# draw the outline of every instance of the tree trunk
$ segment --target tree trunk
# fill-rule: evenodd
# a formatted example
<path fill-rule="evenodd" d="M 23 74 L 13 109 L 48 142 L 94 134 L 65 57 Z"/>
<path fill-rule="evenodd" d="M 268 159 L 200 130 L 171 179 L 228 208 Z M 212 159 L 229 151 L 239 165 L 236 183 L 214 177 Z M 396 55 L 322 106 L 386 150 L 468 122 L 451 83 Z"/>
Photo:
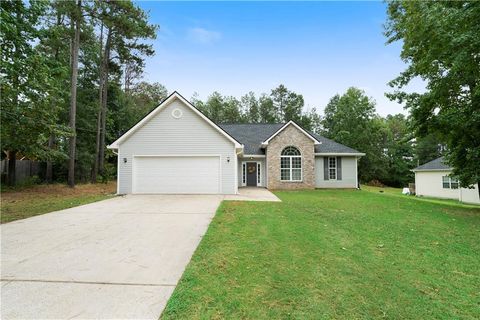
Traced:
<path fill-rule="evenodd" d="M 69 139 L 69 150 L 68 173 L 68 184 L 71 188 L 75 186 L 75 159 L 76 137 L 76 117 L 77 89 L 78 67 L 78 57 L 80 37 L 81 11 L 81 0 L 78 0 L 77 5 L 77 11 L 72 16 L 72 29 L 74 29 L 74 36 L 71 48 L 71 94 L 70 101 L 69 124 L 73 135 Z"/>
<path fill-rule="evenodd" d="M 8 153 L 8 170 L 7 181 L 7 185 L 11 186 L 15 186 L 16 182 L 16 174 L 15 176 L 16 170 L 16 153 L 18 153 L 14 150 L 10 150 Z"/>
<path fill-rule="evenodd" d="M 101 115 L 101 128 L 100 133 L 99 156 L 99 171 L 102 176 L 104 173 L 105 151 L 106 129 L 107 101 L 108 89 L 108 78 L 109 70 L 108 66 L 110 57 L 111 35 L 111 29 L 108 32 L 103 60 L 103 71 L 104 75 L 103 82 L 103 87 Z"/>
<path fill-rule="evenodd" d="M 97 119 L 96 141 L 95 150 L 95 154 L 94 165 L 92 170 L 91 179 L 91 183 L 96 183 L 99 164 L 99 156 L 100 140 L 101 120 L 101 107 L 98 112 Z"/>
<path fill-rule="evenodd" d="M 47 183 L 52 183 L 53 181 L 53 162 L 49 159 L 46 163 L 46 170 L 45 179 Z M 48 145 L 48 149 L 51 150 L 54 148 L 55 144 L 55 135 L 52 133 L 49 138 Z M 56 26 L 59 27 L 62 25 L 62 16 L 61 11 L 57 9 L 56 15 L 57 14 Z M 55 61 L 59 62 L 59 53 L 61 44 L 60 44 L 56 46 L 55 51 L 54 58 L 55 56 Z"/>
<path fill-rule="evenodd" d="M 48 160 L 46 163 L 46 172 L 45 179 L 47 183 L 51 183 L 53 180 L 53 164 L 51 160 Z M 48 146 L 49 149 L 53 149 L 54 143 L 54 135 L 52 134 L 49 139 Z"/>
<path fill-rule="evenodd" d="M 16 186 L 16 156 L 17 150 L 10 150 L 7 155 L 8 155 L 8 168 L 7 185 L 12 186 Z M 14 57 L 14 64 L 18 64 L 21 59 L 21 54 L 20 50 L 17 46 L 17 42 L 14 42 L 15 46 Z M 20 80 L 20 74 L 17 72 L 13 78 L 12 82 L 13 88 L 19 88 Z M 20 3 L 15 3 L 15 12 L 17 21 L 23 20 L 20 10 Z M 18 90 L 17 93 L 13 98 L 13 105 L 17 110 L 19 107 L 19 103 Z M 11 125 L 11 129 L 10 136 L 15 137 L 16 135 L 15 128 L 19 123 L 18 119 L 15 119 L 16 125 Z M 21 32 L 19 27 L 17 24 L 16 29 L 16 34 L 18 38 L 21 38 Z M 14 144 L 13 148 L 17 148 L 19 146 Z"/>
<path fill-rule="evenodd" d="M 104 76 L 103 67 L 104 64 L 103 59 L 103 30 L 104 26 L 102 22 L 100 33 L 100 51 L 99 70 L 100 68 L 99 77 L 99 99 L 97 119 L 96 133 L 96 137 L 95 154 L 94 163 L 91 176 L 91 183 L 96 183 L 97 179 L 97 175 L 99 166 L 100 135 L 101 125 L 101 117 L 103 97 L 103 90 L 104 86 L 103 81 L 103 74 Z"/>

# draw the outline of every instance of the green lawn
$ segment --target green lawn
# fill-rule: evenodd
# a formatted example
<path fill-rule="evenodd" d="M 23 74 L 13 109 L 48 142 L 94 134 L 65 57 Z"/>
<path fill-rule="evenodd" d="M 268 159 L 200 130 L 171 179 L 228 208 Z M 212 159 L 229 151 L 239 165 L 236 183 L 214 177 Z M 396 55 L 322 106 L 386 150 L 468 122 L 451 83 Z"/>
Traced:
<path fill-rule="evenodd" d="M 379 193 L 372 189 L 368 191 L 329 190 L 286 192 L 276 192 L 283 203 L 239 202 L 223 202 L 162 315 L 163 319 L 366 319 L 379 318 L 402 319 L 478 319 L 480 315 L 480 209 L 448 203 L 434 203 L 387 193 Z"/>
<path fill-rule="evenodd" d="M 3 190 L 1 194 L 1 223 L 5 223 L 38 215 L 54 211 L 77 206 L 113 197 L 116 191 L 116 182 L 110 182 L 106 184 L 101 183 L 95 184 L 79 184 L 73 189 L 63 184 L 39 185 L 24 188 Z"/>

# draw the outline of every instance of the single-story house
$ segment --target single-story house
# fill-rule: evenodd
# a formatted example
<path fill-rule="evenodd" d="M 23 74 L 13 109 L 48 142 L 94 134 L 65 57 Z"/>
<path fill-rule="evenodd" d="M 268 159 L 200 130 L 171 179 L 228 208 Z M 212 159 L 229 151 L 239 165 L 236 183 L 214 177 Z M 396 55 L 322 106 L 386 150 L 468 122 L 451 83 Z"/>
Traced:
<path fill-rule="evenodd" d="M 459 182 L 455 177 L 451 176 L 452 168 L 445 162 L 443 156 L 422 165 L 412 170 L 415 174 L 415 188 L 417 196 L 427 196 L 440 198 L 453 199 L 468 203 L 480 204 L 480 200 L 478 190 L 478 184 L 474 185 L 472 189 L 459 187 Z"/>
<path fill-rule="evenodd" d="M 210 194 L 237 194 L 239 187 L 248 186 L 272 189 L 329 188 L 358 188 L 357 167 L 358 159 L 365 154 L 351 148 L 305 130 L 293 121 L 282 124 L 215 124 L 178 93 L 174 92 L 150 113 L 108 147 L 118 153 L 118 194 L 142 193 L 147 194 L 165 193 Z"/>

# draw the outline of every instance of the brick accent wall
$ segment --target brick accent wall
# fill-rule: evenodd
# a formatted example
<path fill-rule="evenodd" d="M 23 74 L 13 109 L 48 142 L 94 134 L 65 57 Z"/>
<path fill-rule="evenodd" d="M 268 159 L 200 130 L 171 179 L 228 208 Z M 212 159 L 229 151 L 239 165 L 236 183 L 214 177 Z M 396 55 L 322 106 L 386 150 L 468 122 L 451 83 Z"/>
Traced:
<path fill-rule="evenodd" d="M 315 167 L 314 142 L 308 137 L 293 125 L 290 125 L 271 140 L 270 140 L 266 150 L 268 189 L 311 189 L 315 188 Z M 303 181 L 299 182 L 295 182 L 281 181 L 280 176 L 280 159 L 282 150 L 288 146 L 294 146 L 300 150 L 302 157 L 302 169 Z"/>

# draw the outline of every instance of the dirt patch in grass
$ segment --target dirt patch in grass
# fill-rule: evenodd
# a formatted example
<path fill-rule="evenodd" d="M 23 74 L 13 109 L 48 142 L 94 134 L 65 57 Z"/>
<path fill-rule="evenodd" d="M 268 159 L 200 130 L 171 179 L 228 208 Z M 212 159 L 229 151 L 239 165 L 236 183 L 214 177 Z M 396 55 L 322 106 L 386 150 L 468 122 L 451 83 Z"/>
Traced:
<path fill-rule="evenodd" d="M 83 184 L 77 185 L 74 189 L 62 184 L 38 185 L 18 190 L 12 189 L 1 192 L 1 223 L 22 219 L 49 212 L 63 209 L 85 204 L 105 199 L 114 196 L 116 189 L 116 182 L 112 181 L 107 183 L 89 184 Z"/>
<path fill-rule="evenodd" d="M 38 185 L 19 190 L 9 190 L 1 194 L 2 198 L 2 202 L 4 201 L 26 200 L 31 197 L 60 197 L 78 195 L 107 194 L 116 193 L 116 182 L 112 181 L 107 183 L 89 184 L 81 184 L 71 188 L 66 185 L 62 184 Z"/>

